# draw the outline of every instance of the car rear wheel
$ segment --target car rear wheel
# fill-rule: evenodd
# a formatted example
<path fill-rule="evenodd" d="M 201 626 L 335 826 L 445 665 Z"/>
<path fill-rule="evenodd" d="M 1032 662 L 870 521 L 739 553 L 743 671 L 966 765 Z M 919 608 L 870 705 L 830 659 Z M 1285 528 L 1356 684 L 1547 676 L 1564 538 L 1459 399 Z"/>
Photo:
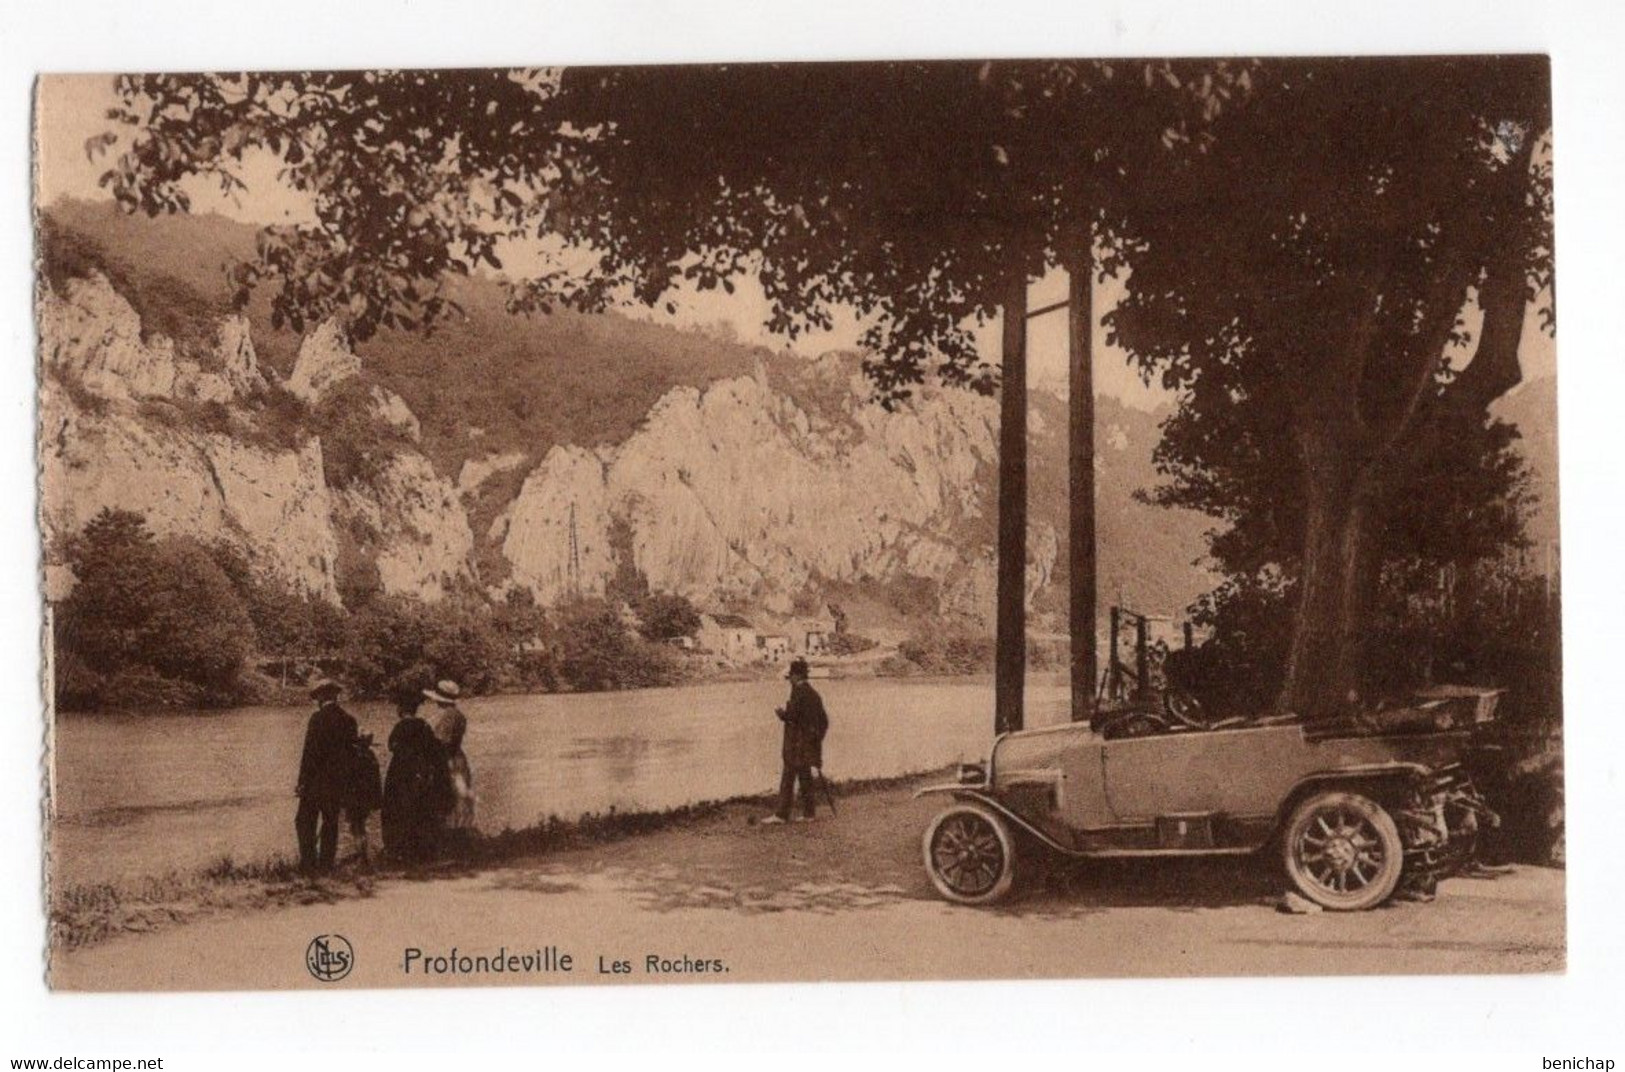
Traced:
<path fill-rule="evenodd" d="M 1388 899 L 1398 884 L 1403 866 L 1403 844 L 1395 822 L 1380 804 L 1360 794 L 1344 791 L 1321 791 L 1310 796 L 1295 808 L 1286 826 L 1283 847 L 1285 868 L 1294 885 L 1304 896 L 1330 910 L 1355 911 L 1372 908 Z"/>
<path fill-rule="evenodd" d="M 1015 840 L 1006 821 L 989 808 L 969 802 L 960 802 L 939 814 L 927 828 L 923 840 L 925 866 L 937 891 L 948 900 L 967 905 L 988 905 L 1006 896 L 1013 886 L 1015 875 Z"/>

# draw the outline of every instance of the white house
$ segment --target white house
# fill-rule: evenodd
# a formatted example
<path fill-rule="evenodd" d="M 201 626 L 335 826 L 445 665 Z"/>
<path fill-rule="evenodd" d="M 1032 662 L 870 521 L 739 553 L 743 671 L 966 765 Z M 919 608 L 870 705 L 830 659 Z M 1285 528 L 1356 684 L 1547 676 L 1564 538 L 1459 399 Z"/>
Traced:
<path fill-rule="evenodd" d="M 730 663 L 742 663 L 754 661 L 760 657 L 757 630 L 748 620 L 738 615 L 725 613 L 714 615 L 702 615 L 700 628 L 697 633 L 696 638 L 701 647 L 718 655 Z"/>

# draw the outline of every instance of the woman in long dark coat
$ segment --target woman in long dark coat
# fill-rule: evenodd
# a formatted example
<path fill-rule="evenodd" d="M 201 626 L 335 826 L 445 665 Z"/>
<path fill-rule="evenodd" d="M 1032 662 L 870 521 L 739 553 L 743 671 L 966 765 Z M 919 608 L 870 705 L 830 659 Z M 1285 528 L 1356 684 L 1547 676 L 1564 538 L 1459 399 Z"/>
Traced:
<path fill-rule="evenodd" d="M 439 839 L 439 829 L 451 802 L 451 788 L 445 752 L 432 727 L 416 713 L 422 698 L 414 694 L 411 698 L 403 697 L 398 703 L 399 718 L 388 740 L 391 758 L 385 779 L 382 810 L 383 837 L 386 851 L 396 859 L 418 862 L 432 857 Z"/>

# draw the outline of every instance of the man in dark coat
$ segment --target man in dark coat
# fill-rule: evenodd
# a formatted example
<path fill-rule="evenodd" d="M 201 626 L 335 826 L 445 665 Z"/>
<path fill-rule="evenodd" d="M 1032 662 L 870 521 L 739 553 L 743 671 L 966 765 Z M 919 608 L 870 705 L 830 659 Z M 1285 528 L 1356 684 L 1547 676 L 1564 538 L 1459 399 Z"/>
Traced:
<path fill-rule="evenodd" d="M 337 855 L 340 813 L 350 795 L 358 731 L 357 721 L 338 703 L 343 688 L 335 682 L 323 678 L 311 688 L 310 695 L 319 705 L 308 721 L 296 790 L 300 801 L 295 820 L 301 867 L 305 872 L 324 872 L 332 869 Z"/>
<path fill-rule="evenodd" d="M 782 754 L 783 763 L 777 811 L 762 822 L 769 825 L 788 822 L 791 816 L 794 793 L 798 782 L 804 819 L 811 821 L 815 815 L 813 768 L 822 768 L 822 743 L 828 728 L 828 718 L 820 694 L 810 685 L 808 664 L 803 658 L 791 662 L 788 677 L 792 685 L 789 701 L 775 712 L 784 724 Z"/>

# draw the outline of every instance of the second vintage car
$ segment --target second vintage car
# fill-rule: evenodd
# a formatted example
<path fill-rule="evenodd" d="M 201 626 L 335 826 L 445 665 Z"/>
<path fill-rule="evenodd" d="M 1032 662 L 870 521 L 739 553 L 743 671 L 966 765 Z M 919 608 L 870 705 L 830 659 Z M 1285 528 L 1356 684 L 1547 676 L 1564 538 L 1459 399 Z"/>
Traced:
<path fill-rule="evenodd" d="M 1492 719 L 1497 694 L 1483 690 L 1456 690 L 1396 711 L 1317 728 L 1285 717 L 1248 724 L 1109 738 L 1081 723 L 1007 734 L 997 738 L 986 765 L 965 764 L 956 783 L 919 791 L 952 798 L 924 831 L 924 864 L 936 889 L 949 901 L 977 905 L 995 902 L 1010 893 L 1020 869 L 1046 855 L 1066 859 L 1247 854 L 1274 847 L 1292 885 L 1304 896 L 1330 910 L 1365 910 L 1386 901 L 1405 880 L 1426 888 L 1472 859 L 1479 830 L 1495 821 L 1462 765 L 1476 725 Z"/>

